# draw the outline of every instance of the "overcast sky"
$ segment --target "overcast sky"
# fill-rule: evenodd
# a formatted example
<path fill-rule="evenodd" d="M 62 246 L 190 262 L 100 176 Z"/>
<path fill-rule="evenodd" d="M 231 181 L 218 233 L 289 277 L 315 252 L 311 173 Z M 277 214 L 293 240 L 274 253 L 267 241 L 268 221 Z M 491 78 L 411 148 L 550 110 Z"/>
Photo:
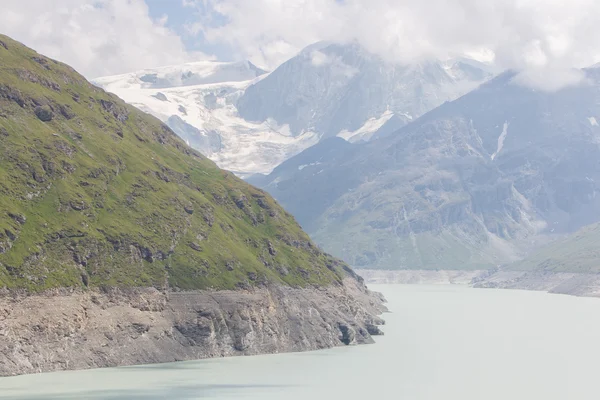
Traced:
<path fill-rule="evenodd" d="M 307 45 L 320 40 L 347 41 L 356 40 L 369 50 L 393 62 L 409 62 L 420 59 L 468 53 L 494 55 L 496 64 L 504 68 L 526 69 L 525 77 L 531 81 L 552 82 L 551 88 L 576 81 L 578 77 L 569 68 L 590 65 L 600 60 L 600 1 L 593 0 L 271 0 L 3 0 L 0 15 L 0 31 L 17 39 L 45 54 L 69 63 L 89 78 L 193 60 L 210 59 L 233 60 L 248 59 L 261 66 L 272 69 Z"/>

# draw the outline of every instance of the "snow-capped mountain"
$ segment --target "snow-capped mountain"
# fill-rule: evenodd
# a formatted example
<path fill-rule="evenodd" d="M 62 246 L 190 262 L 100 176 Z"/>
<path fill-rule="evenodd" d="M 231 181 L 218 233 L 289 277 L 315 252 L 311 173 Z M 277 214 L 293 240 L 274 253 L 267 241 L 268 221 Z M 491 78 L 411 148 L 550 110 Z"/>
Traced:
<path fill-rule="evenodd" d="M 453 100 L 473 89 L 491 77 L 493 72 L 491 67 L 473 60 L 462 58 L 440 61 L 421 62 L 409 65 L 392 64 L 354 44 L 320 43 L 306 48 L 297 56 L 286 62 L 264 79 L 250 86 L 238 102 L 239 114 L 249 121 L 263 121 L 271 119 L 280 124 L 288 124 L 293 135 L 298 135 L 311 130 L 323 137 L 339 136 L 351 141 L 367 140 L 386 123 L 398 128 L 447 101 Z"/>
<path fill-rule="evenodd" d="M 308 147 L 318 142 L 318 135 L 309 132 L 299 136 L 292 136 L 287 126 L 277 124 L 271 120 L 258 123 L 248 122 L 238 116 L 235 104 L 248 86 L 265 76 L 266 72 L 248 62 L 225 63 L 221 62 L 197 62 L 182 65 L 143 70 L 126 74 L 95 79 L 94 83 L 115 94 L 131 104 L 157 117 L 166 123 L 191 146 L 197 149 L 217 163 L 222 168 L 235 172 L 242 176 L 257 173 L 268 173 L 278 164 Z"/>
<path fill-rule="evenodd" d="M 600 69 L 586 69 L 583 83 L 554 92 L 544 92 L 519 85 L 514 72 L 506 72 L 458 99 L 444 104 L 390 135 L 367 143 L 347 143 L 337 138 L 323 141 L 280 165 L 267 177 L 253 177 L 252 183 L 270 192 L 300 223 L 326 251 L 343 258 L 353 266 L 386 269 L 409 268 L 424 269 L 486 269 L 516 260 L 543 243 L 600 220 Z"/>
<path fill-rule="evenodd" d="M 279 164 L 325 138 L 337 135 L 351 142 L 367 141 L 374 135 L 383 137 L 445 101 L 455 99 L 489 78 L 492 74 L 488 67 L 473 60 L 457 59 L 446 62 L 428 62 L 408 66 L 392 65 L 354 45 L 320 43 L 307 48 L 269 74 L 249 62 L 226 63 L 220 62 L 202 62 L 145 70 L 122 75 L 96 79 L 95 83 L 141 109 L 160 118 L 191 145 L 224 168 L 243 176 L 269 173 Z"/>

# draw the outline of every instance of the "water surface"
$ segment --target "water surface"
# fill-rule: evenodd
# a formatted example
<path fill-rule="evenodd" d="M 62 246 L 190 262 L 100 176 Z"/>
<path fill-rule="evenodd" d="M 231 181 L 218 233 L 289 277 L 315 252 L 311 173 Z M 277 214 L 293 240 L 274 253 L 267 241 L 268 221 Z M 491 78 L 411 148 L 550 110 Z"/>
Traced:
<path fill-rule="evenodd" d="M 168 364 L 34 375 L 0 379 L 0 400 L 49 399 L 53 400 L 182 399 L 286 399 L 345 399 L 451 399 L 464 400 L 599 399 L 600 395 L 598 372 L 600 361 L 600 300 L 532 292 L 467 288 L 454 286 L 423 286 L 384 285 L 373 287 L 385 293 L 392 313 L 386 315 L 385 337 L 379 337 L 374 345 L 348 347 L 316 352 L 232 358 Z"/>

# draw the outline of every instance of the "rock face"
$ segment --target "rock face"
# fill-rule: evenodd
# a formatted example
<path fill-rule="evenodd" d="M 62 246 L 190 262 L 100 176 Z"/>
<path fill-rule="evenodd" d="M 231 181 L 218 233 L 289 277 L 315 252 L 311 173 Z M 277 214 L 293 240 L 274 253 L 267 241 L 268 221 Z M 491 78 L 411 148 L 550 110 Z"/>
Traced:
<path fill-rule="evenodd" d="M 333 153 L 326 149 L 302 153 L 283 164 L 268 176 L 252 181 L 268 191 L 296 216 L 303 227 L 328 251 L 344 259 L 353 266 L 378 269 L 487 269 L 520 259 L 523 255 L 558 235 L 572 232 L 587 224 L 600 220 L 600 128 L 600 69 L 584 70 L 587 78 L 582 84 L 551 93 L 536 91 L 519 85 L 511 72 L 505 73 L 455 101 L 446 103 L 389 136 L 364 144 L 352 144 Z"/>
<path fill-rule="evenodd" d="M 318 289 L 296 289 L 282 286 L 238 291 L 161 292 L 155 289 L 139 289 L 80 292 L 57 291 L 52 294 L 27 296 L 5 293 L 0 296 L 0 376 L 70 369 L 79 369 L 178 361 L 214 357 L 312 350 L 344 345 L 371 343 L 373 334 L 382 334 L 378 327 L 383 321 L 377 316 L 383 309 L 380 295 L 368 291 L 355 280 L 346 280 L 343 286 Z"/>

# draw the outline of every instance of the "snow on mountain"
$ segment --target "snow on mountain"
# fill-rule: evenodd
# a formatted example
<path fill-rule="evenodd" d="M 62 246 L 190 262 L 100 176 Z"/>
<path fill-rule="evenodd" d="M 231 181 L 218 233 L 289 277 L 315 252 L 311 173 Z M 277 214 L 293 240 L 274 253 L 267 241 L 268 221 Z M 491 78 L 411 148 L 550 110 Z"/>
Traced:
<path fill-rule="evenodd" d="M 288 124 L 293 135 L 299 135 L 308 130 L 317 132 L 323 137 L 339 136 L 352 141 L 368 140 L 392 117 L 396 129 L 447 101 L 453 100 L 468 92 L 493 76 L 495 71 L 488 65 L 465 58 L 457 58 L 445 61 L 425 61 L 408 65 L 392 64 L 368 52 L 357 44 L 344 44 L 320 43 L 308 47 L 264 78 L 249 87 L 238 101 L 238 111 L 247 121 L 264 121 L 271 118 L 281 124 Z"/>
<path fill-rule="evenodd" d="M 250 182 L 270 192 L 298 221 L 325 250 L 354 266 L 378 269 L 486 269 L 514 261 L 548 241 L 600 220 L 600 69 L 586 69 L 584 82 L 555 92 L 535 90 L 518 84 L 516 71 L 505 72 L 458 99 L 441 105 L 392 134 L 364 143 L 349 143 L 338 137 L 325 140 L 281 164 L 269 176 L 253 177 Z"/>
<path fill-rule="evenodd" d="M 227 82 L 242 82 L 251 80 L 268 73 L 247 61 L 237 62 L 223 62 L 201 61 L 180 65 L 166 66 L 113 76 L 95 79 L 95 82 L 104 85 L 109 85 L 121 88 L 156 89 L 211 84 Z"/>
<path fill-rule="evenodd" d="M 388 110 L 378 118 L 374 117 L 367 120 L 363 126 L 358 129 L 354 131 L 342 130 L 336 135 L 350 142 L 366 141 L 370 140 L 374 133 L 376 132 L 389 121 L 394 114 Z M 406 116 L 410 119 L 412 117 Z"/>
<path fill-rule="evenodd" d="M 95 83 L 141 109 L 161 119 L 192 146 L 224 168 L 243 176 L 259 173 L 268 174 L 279 164 L 327 137 L 340 136 L 351 142 L 365 141 L 390 134 L 419 116 L 448 100 L 456 99 L 493 75 L 488 66 L 466 59 L 417 63 L 413 65 L 392 65 L 354 44 L 318 43 L 307 48 L 269 74 L 249 62 L 201 62 L 151 69 L 115 76 L 96 79 Z"/>
<path fill-rule="evenodd" d="M 149 69 L 121 75 L 95 79 L 94 83 L 115 94 L 131 104 L 157 117 L 166 123 L 192 147 L 197 149 L 217 163 L 221 167 L 243 176 L 258 173 L 268 173 L 278 164 L 317 142 L 320 138 L 313 132 L 292 136 L 288 126 L 268 120 L 257 123 L 248 122 L 238 116 L 235 104 L 248 86 L 264 77 L 266 72 L 248 62 L 230 63 L 208 62 L 198 62 L 183 65 Z"/>

